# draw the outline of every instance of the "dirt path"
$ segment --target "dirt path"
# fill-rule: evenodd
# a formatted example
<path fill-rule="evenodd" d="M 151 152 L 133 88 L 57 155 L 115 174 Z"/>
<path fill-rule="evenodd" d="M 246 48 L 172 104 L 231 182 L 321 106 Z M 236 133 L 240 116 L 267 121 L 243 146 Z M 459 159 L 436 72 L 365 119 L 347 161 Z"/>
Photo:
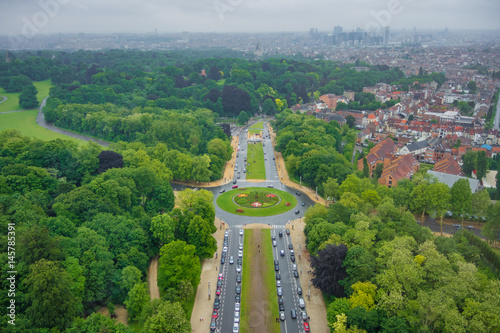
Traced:
<path fill-rule="evenodd" d="M 121 323 L 128 325 L 128 314 L 126 309 L 121 305 L 115 305 L 115 310 L 116 320 Z M 107 307 L 102 307 L 104 308 L 100 308 L 97 312 L 101 314 L 109 317 L 110 315 L 109 311 L 108 311 Z"/>
<path fill-rule="evenodd" d="M 269 308 L 267 289 L 264 280 L 265 275 L 264 272 L 269 268 L 265 266 L 265 262 L 258 246 L 262 241 L 261 229 L 256 229 L 248 238 L 245 234 L 245 242 L 248 242 L 250 265 L 249 263 L 250 272 L 259 272 L 261 274 L 254 274 L 251 283 L 250 289 L 252 292 L 252 298 L 245 301 L 248 307 L 248 314 L 244 316 L 250 321 L 248 326 L 250 332 L 260 332 L 265 333 L 269 332 L 268 328 L 270 324 L 269 316 L 271 312 Z"/>
<path fill-rule="evenodd" d="M 311 319 L 310 318 L 311 331 L 315 332 L 326 333 L 330 333 L 326 317 L 326 306 L 321 291 L 312 285 L 310 286 L 311 294 L 310 301 L 307 296 L 309 289 L 309 281 L 313 278 L 312 274 L 308 273 L 311 269 L 309 260 L 310 256 L 305 246 L 305 236 L 303 231 L 305 226 L 303 219 L 298 219 L 290 222 L 287 226 L 290 230 L 290 235 L 295 249 L 301 249 L 295 253 L 300 253 L 300 259 L 296 261 L 300 275 L 301 286 L 304 292 L 304 298 L 306 305 L 306 310 Z"/>
<path fill-rule="evenodd" d="M 149 291 L 151 299 L 152 300 L 156 298 L 159 299 L 160 295 L 158 286 L 157 282 L 158 260 L 158 256 L 152 258 L 148 269 L 148 281 Z"/>

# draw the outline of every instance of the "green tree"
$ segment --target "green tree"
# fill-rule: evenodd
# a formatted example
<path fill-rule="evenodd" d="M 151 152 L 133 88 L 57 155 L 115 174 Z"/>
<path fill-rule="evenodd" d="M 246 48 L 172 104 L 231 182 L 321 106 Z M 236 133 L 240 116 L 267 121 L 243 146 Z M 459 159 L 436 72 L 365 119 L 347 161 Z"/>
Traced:
<path fill-rule="evenodd" d="M 379 179 L 381 176 L 384 168 L 383 163 L 378 163 L 375 168 L 373 172 L 372 178 Z"/>
<path fill-rule="evenodd" d="M 98 332 L 115 333 L 133 333 L 133 330 L 125 325 L 116 321 L 116 320 L 104 315 L 97 313 L 93 313 L 86 318 L 76 318 L 72 325 L 63 333 L 94 333 Z"/>
<path fill-rule="evenodd" d="M 364 307 L 367 311 L 374 307 L 375 303 L 376 296 L 377 286 L 369 282 L 363 282 L 359 281 L 351 286 L 354 292 L 349 299 L 350 309 L 354 308 L 358 306 Z"/>
<path fill-rule="evenodd" d="M 142 276 L 142 272 L 137 268 L 133 266 L 127 266 L 122 270 L 121 275 L 120 285 L 127 294 L 135 285 L 140 283 L 141 281 Z"/>
<path fill-rule="evenodd" d="M 198 182 L 209 182 L 212 174 L 212 172 L 210 169 L 210 157 L 206 154 L 202 156 L 197 156 L 192 159 L 192 179 Z"/>
<path fill-rule="evenodd" d="M 370 170 L 366 157 L 363 157 L 363 175 L 365 178 L 369 178 L 370 176 Z"/>
<path fill-rule="evenodd" d="M 346 123 L 349 127 L 350 128 L 354 128 L 355 124 L 355 118 L 351 115 L 347 115 L 345 119 L 346 119 Z M 337 110 L 339 110 L 339 107 L 337 107 Z M 344 103 L 340 103 L 338 104 L 342 104 Z"/>
<path fill-rule="evenodd" d="M 167 244 L 175 240 L 175 234 L 176 226 L 174 221 L 170 215 L 166 214 L 154 216 L 151 222 L 151 231 L 153 232 L 153 236 L 159 241 L 161 245 Z"/>
<path fill-rule="evenodd" d="M 324 194 L 327 199 L 330 197 L 332 201 L 334 201 L 337 195 L 338 191 L 339 183 L 338 185 L 337 179 L 331 178 L 329 177 L 325 183 L 323 183 L 323 188 Z"/>
<path fill-rule="evenodd" d="M 58 263 L 43 259 L 30 266 L 30 272 L 26 281 L 28 288 L 27 298 L 30 304 L 26 312 L 33 326 L 39 328 L 55 328 L 62 331 L 73 320 L 77 306 L 75 298 L 71 289 L 72 282 L 70 276 L 66 271 L 59 267 Z"/>
<path fill-rule="evenodd" d="M 125 302 L 129 318 L 129 322 L 135 321 L 140 315 L 145 306 L 149 303 L 150 299 L 150 295 L 149 295 L 147 283 L 138 283 L 129 291 L 127 299 Z"/>
<path fill-rule="evenodd" d="M 148 318 L 145 322 L 143 327 L 141 333 L 191 333 L 191 325 L 181 305 L 177 302 L 173 303 L 166 301 L 157 301 L 158 304 L 155 304 L 148 312 Z"/>
<path fill-rule="evenodd" d="M 429 185 L 425 184 L 421 184 L 415 187 L 411 193 L 411 198 L 410 205 L 413 211 L 417 213 L 422 212 L 422 218 L 421 222 L 423 227 L 425 213 L 431 206 L 435 197 L 433 196 L 433 192 Z"/>
<path fill-rule="evenodd" d="M 262 105 L 262 109 L 265 115 L 273 115 L 275 112 L 275 104 L 274 104 L 272 99 L 270 98 L 269 98 L 265 100 Z"/>
<path fill-rule="evenodd" d="M 35 86 L 31 84 L 32 85 L 25 86 L 22 90 L 21 94 L 19 96 L 19 104 L 22 109 L 32 109 L 38 106 L 39 104 L 37 97 L 38 92 Z"/>
<path fill-rule="evenodd" d="M 195 254 L 196 250 L 196 246 L 190 245 L 183 241 L 176 240 L 175 241 L 163 246 L 160 251 L 160 255 L 158 273 L 158 285 L 162 294 L 166 292 L 170 288 L 176 288 L 181 281 L 186 280 L 190 282 L 193 287 L 198 286 L 201 272 L 201 267 L 199 259 Z"/>
<path fill-rule="evenodd" d="M 212 230 L 209 223 L 199 216 L 195 215 L 191 221 L 187 230 L 188 239 L 190 244 L 194 245 L 196 248 L 196 254 L 200 259 L 211 258 L 214 254 L 217 249 L 217 243 L 216 239 L 212 235 Z"/>
<path fill-rule="evenodd" d="M 466 214 L 470 214 L 471 208 L 471 201 L 472 195 L 469 180 L 465 178 L 457 180 L 453 185 L 451 189 L 451 198 L 450 202 L 453 214 L 456 217 L 460 217 L 462 224 Z"/>
<path fill-rule="evenodd" d="M 477 156 L 472 150 L 468 150 L 462 157 L 463 162 L 462 169 L 465 175 L 469 177 L 470 177 L 473 170 L 475 169 L 476 165 L 476 156 Z"/>
<path fill-rule="evenodd" d="M 348 277 L 341 282 L 341 284 L 344 288 L 347 294 L 351 294 L 352 291 L 350 287 L 355 283 L 361 281 L 369 281 L 374 276 L 376 263 L 375 258 L 368 250 L 361 246 L 357 245 L 349 249 L 343 262 L 343 266 L 345 267 Z"/>
<path fill-rule="evenodd" d="M 450 193 L 450 188 L 446 185 L 440 182 L 430 185 L 433 189 L 434 193 L 433 200 L 431 203 L 431 208 L 437 215 L 440 219 L 441 233 L 442 236 L 442 231 L 443 219 L 444 215 L 447 211 L 447 210 L 451 196 Z"/>
<path fill-rule="evenodd" d="M 476 161 L 475 165 L 476 169 L 476 173 L 477 179 L 481 180 L 486 176 L 488 169 L 488 158 L 485 151 L 481 150 L 476 153 Z"/>
<path fill-rule="evenodd" d="M 241 111 L 238 116 L 238 123 L 242 125 L 246 124 L 250 118 L 249 117 L 246 111 Z"/>
<path fill-rule="evenodd" d="M 474 81 L 469 81 L 467 85 L 467 89 L 468 88 L 470 93 L 472 94 L 476 94 L 477 92 L 477 83 Z"/>

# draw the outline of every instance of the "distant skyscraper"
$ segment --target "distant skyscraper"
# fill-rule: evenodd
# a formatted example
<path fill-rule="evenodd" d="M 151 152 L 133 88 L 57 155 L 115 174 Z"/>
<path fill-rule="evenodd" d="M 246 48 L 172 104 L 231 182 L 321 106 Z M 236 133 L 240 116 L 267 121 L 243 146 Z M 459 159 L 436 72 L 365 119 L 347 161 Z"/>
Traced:
<path fill-rule="evenodd" d="M 385 27 L 384 36 L 384 45 L 388 46 L 390 39 L 390 27 L 388 26 Z"/>
<path fill-rule="evenodd" d="M 335 26 L 333 30 L 333 33 L 336 37 L 336 35 L 340 35 L 343 31 L 343 28 L 340 26 Z"/>

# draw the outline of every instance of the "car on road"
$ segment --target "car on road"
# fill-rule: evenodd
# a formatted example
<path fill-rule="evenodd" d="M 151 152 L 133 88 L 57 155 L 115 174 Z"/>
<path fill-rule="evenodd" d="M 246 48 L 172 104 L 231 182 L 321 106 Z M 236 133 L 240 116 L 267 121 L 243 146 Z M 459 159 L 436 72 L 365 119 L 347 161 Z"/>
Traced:
<path fill-rule="evenodd" d="M 297 318 L 297 314 L 295 309 L 291 309 L 291 317 L 292 319 L 296 319 Z"/>
<path fill-rule="evenodd" d="M 277 273 L 276 276 L 276 280 L 281 280 L 281 277 L 279 273 Z"/>
<path fill-rule="evenodd" d="M 237 273 L 240 273 L 242 268 L 241 265 L 237 265 L 236 270 Z"/>
<path fill-rule="evenodd" d="M 305 310 L 303 310 L 302 309 L 301 314 L 302 319 L 304 322 L 308 320 L 308 318 L 307 314 Z"/>
<path fill-rule="evenodd" d="M 283 291 L 282 287 L 278 287 L 277 290 L 277 296 L 279 297 L 283 296 Z"/>
<path fill-rule="evenodd" d="M 275 157 L 273 157 L 273 160 L 275 160 Z"/>
<path fill-rule="evenodd" d="M 277 243 L 274 239 L 273 241 L 273 247 L 276 247 L 277 245 Z"/>
<path fill-rule="evenodd" d="M 310 330 L 309 323 L 305 322 L 304 323 L 304 330 L 306 333 L 311 331 Z"/>
<path fill-rule="evenodd" d="M 289 250 L 293 250 L 293 245 L 291 244 L 288 245 Z"/>
<path fill-rule="evenodd" d="M 297 271 L 297 265 L 295 264 L 292 265 L 292 270 L 295 271 Z"/>
<path fill-rule="evenodd" d="M 235 311 L 234 316 L 234 321 L 235 323 L 239 323 L 240 321 L 240 311 Z"/>
<path fill-rule="evenodd" d="M 238 185 L 233 185 L 232 188 L 234 189 L 238 188 Z"/>
<path fill-rule="evenodd" d="M 243 257 L 243 251 L 238 251 L 238 257 L 241 258 Z"/>
<path fill-rule="evenodd" d="M 280 251 L 280 256 L 284 256 L 285 255 L 285 251 L 283 250 Z"/>
<path fill-rule="evenodd" d="M 229 262 L 230 264 L 234 264 L 234 257 L 232 256 L 230 256 Z"/>
<path fill-rule="evenodd" d="M 244 245 L 240 244 L 238 249 L 242 251 L 243 250 L 243 246 Z"/>
<path fill-rule="evenodd" d="M 276 286 L 279 287 L 283 286 L 281 285 L 281 281 L 279 280 L 276 281 Z"/>
<path fill-rule="evenodd" d="M 243 236 L 244 232 L 244 229 L 240 229 L 239 234 L 241 236 Z"/>
<path fill-rule="evenodd" d="M 237 264 L 241 266 L 242 264 L 242 258 L 238 258 L 237 260 Z"/>
<path fill-rule="evenodd" d="M 226 245 L 225 247 L 224 245 L 223 250 L 224 253 L 227 252 L 228 249 Z"/>
<path fill-rule="evenodd" d="M 300 194 L 302 193 L 298 191 L 297 190 L 295 194 L 298 196 L 302 195 Z"/>
<path fill-rule="evenodd" d="M 279 311 L 284 311 L 285 307 L 284 309 L 284 303 L 283 298 L 280 298 L 278 299 Z"/>
<path fill-rule="evenodd" d="M 295 262 L 295 257 L 296 256 L 292 255 L 291 254 L 290 259 L 292 262 Z"/>
<path fill-rule="evenodd" d="M 300 212 L 300 210 L 296 210 L 295 213 L 295 214 L 299 214 Z"/>
<path fill-rule="evenodd" d="M 286 229 L 286 234 L 289 235 L 290 235 L 290 230 L 288 229 Z M 290 243 L 290 245 L 291 245 L 291 244 Z"/>
<path fill-rule="evenodd" d="M 267 185 L 268 188 L 274 188 L 274 185 L 270 184 L 271 185 Z"/>
<path fill-rule="evenodd" d="M 223 275 L 221 272 L 218 276 L 218 280 L 223 280 Z"/>
<path fill-rule="evenodd" d="M 221 287 L 218 287 L 216 291 L 216 295 L 219 296 L 220 296 L 221 292 Z"/>
<path fill-rule="evenodd" d="M 240 303 L 241 299 L 241 296 L 238 294 L 236 294 L 235 297 L 235 301 L 236 303 Z"/>
<path fill-rule="evenodd" d="M 274 267 L 275 271 L 279 271 L 279 262 L 278 260 L 274 260 Z"/>
<path fill-rule="evenodd" d="M 236 184 L 237 182 L 237 180 L 235 178 L 233 181 L 233 184 Z"/>
<path fill-rule="evenodd" d="M 285 315 L 284 311 L 281 311 L 280 314 L 280 320 L 283 321 L 285 320 Z"/>
<path fill-rule="evenodd" d="M 280 238 L 281 237 L 283 236 L 283 232 L 281 231 L 280 230 L 278 234 Z"/>
<path fill-rule="evenodd" d="M 231 332 L 235 333 L 239 333 L 239 323 L 234 323 L 233 327 L 233 331 Z"/>
<path fill-rule="evenodd" d="M 242 277 L 241 272 L 239 273 L 237 273 L 236 279 L 237 283 L 241 283 L 241 279 Z"/>
<path fill-rule="evenodd" d="M 221 264 L 225 264 L 225 257 L 223 256 L 221 256 L 221 262 L 220 260 Z"/>
<path fill-rule="evenodd" d="M 240 303 L 235 303 L 235 311 L 240 311 Z"/>
<path fill-rule="evenodd" d="M 236 294 L 241 294 L 241 285 L 237 285 L 235 291 Z"/>
<path fill-rule="evenodd" d="M 295 278 L 298 278 L 299 277 L 299 273 L 296 271 L 293 272 Z"/>
<path fill-rule="evenodd" d="M 302 295 L 302 289 L 299 285 L 297 288 L 297 293 L 299 296 Z"/>
<path fill-rule="evenodd" d="M 214 302 L 214 309 L 217 309 L 217 311 L 220 307 L 220 299 L 217 297 Z"/>
<path fill-rule="evenodd" d="M 218 192 L 220 193 L 224 193 L 225 191 L 225 189 L 222 189 Z"/>
<path fill-rule="evenodd" d="M 474 228 L 474 226 L 472 225 L 468 225 L 466 228 L 470 230 L 473 230 Z"/>
<path fill-rule="evenodd" d="M 212 319 L 213 318 L 217 318 L 218 316 L 218 310 L 217 309 L 213 309 Z"/>
<path fill-rule="evenodd" d="M 276 236 L 274 234 L 272 237 L 273 242 L 274 241 L 276 240 Z"/>
<path fill-rule="evenodd" d="M 217 287 L 222 287 L 222 280 L 218 280 L 217 283 Z"/>
<path fill-rule="evenodd" d="M 238 179 L 240 179 L 240 175 L 238 173 L 237 178 Z"/>
<path fill-rule="evenodd" d="M 305 204 L 306 203 L 302 202 L 302 206 L 305 206 Z"/>
<path fill-rule="evenodd" d="M 212 318 L 211 321 L 210 325 L 210 329 L 211 331 L 215 331 L 216 329 L 216 318 Z"/>

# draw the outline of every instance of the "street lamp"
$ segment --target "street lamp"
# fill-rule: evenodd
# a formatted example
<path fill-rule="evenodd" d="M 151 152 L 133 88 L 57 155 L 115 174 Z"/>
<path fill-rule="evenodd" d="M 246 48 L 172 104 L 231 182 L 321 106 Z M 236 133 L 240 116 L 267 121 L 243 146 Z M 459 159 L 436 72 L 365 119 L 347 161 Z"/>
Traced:
<path fill-rule="evenodd" d="M 309 287 L 308 296 L 308 300 L 310 300 L 310 293 L 311 293 L 310 289 L 311 285 L 311 281 L 308 282 Z"/>
<path fill-rule="evenodd" d="M 299 261 L 301 258 L 301 243 L 299 243 Z"/>
<path fill-rule="evenodd" d="M 210 292 L 210 281 L 208 281 L 208 298 L 210 301 L 210 295 L 211 297 Z"/>

